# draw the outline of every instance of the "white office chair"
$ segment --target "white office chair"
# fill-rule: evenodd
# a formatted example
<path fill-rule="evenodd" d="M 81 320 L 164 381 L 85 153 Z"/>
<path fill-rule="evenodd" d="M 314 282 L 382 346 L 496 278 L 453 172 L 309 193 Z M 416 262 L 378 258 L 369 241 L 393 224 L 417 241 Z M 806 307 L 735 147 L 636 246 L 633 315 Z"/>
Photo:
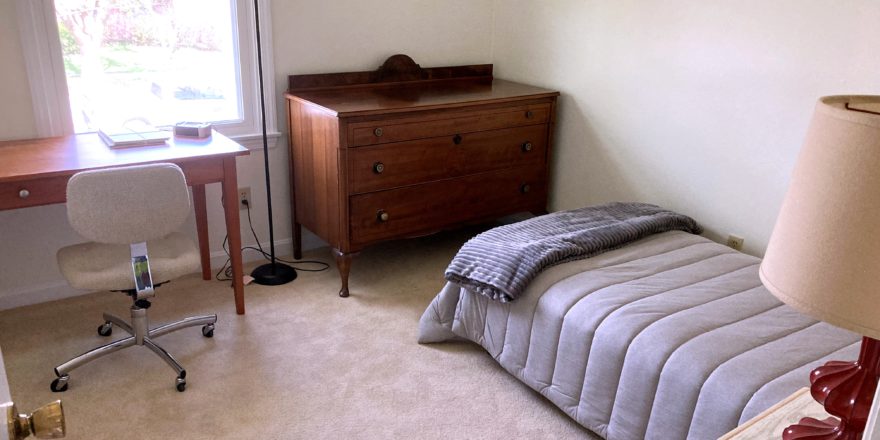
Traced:
<path fill-rule="evenodd" d="M 132 261 L 132 246 L 146 241 L 151 277 L 155 287 L 186 274 L 197 271 L 200 263 L 198 250 L 189 237 L 175 231 L 187 218 L 190 207 L 188 190 L 182 170 L 174 164 L 152 164 L 81 172 L 70 178 L 67 189 L 67 211 L 70 224 L 80 234 L 92 242 L 65 247 L 58 251 L 57 257 L 60 270 L 71 286 L 80 289 L 122 291 L 132 298 L 131 325 L 111 314 L 103 313 L 104 323 L 97 328 L 100 336 L 110 336 L 113 325 L 127 332 L 130 336 L 96 348 L 55 367 L 56 378 L 51 385 L 51 391 L 62 392 L 67 389 L 70 371 L 93 360 L 134 345 L 144 345 L 168 363 L 177 372 L 176 389 L 182 392 L 186 386 L 186 371 L 169 353 L 153 342 L 154 338 L 184 328 L 202 325 L 202 336 L 212 337 L 217 317 L 213 315 L 190 317 L 177 322 L 150 329 L 147 314 L 153 290 L 137 290 Z"/>

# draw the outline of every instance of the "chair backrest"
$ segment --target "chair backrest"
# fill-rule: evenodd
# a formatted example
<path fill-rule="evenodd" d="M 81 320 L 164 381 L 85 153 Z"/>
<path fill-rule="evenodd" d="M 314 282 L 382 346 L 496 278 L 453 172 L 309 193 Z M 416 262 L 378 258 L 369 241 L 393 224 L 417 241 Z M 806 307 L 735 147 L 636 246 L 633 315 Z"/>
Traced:
<path fill-rule="evenodd" d="M 153 164 L 93 170 L 77 173 L 69 180 L 67 188 L 67 211 L 70 224 L 80 234 L 89 240 L 104 243 L 125 244 L 136 243 L 162 237 L 178 229 L 188 216 L 190 204 L 188 190 L 183 172 L 177 165 L 168 163 Z"/>

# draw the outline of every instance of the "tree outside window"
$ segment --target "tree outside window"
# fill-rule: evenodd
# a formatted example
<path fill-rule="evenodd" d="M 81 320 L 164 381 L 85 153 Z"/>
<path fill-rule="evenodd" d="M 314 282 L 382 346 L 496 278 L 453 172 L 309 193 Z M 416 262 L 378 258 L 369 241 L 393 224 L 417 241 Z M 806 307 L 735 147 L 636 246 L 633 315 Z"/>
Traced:
<path fill-rule="evenodd" d="M 215 0 L 54 0 L 75 132 L 94 131 L 99 128 L 121 127 L 132 121 L 157 126 L 168 125 L 180 121 L 238 121 L 242 120 L 241 95 L 233 21 L 233 3 Z"/>

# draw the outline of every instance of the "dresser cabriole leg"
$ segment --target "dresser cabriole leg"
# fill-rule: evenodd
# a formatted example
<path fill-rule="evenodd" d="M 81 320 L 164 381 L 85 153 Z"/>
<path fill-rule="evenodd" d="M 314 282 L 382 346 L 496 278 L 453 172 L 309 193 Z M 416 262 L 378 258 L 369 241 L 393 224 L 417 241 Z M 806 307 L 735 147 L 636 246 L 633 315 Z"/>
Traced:
<path fill-rule="evenodd" d="M 341 287 L 339 293 L 339 297 L 348 297 L 349 293 L 348 280 L 352 261 L 354 254 L 349 253 L 345 253 L 336 249 L 333 249 L 333 253 L 335 257 L 341 280 Z"/>
<path fill-rule="evenodd" d="M 294 221 L 293 225 L 293 253 L 294 259 L 298 260 L 302 259 L 302 227 L 300 223 Z"/>

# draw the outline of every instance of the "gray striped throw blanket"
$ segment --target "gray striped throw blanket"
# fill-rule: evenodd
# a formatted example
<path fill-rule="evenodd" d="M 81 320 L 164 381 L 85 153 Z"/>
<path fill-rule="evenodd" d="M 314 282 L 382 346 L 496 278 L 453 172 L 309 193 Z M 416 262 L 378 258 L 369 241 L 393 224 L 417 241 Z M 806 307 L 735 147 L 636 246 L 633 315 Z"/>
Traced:
<path fill-rule="evenodd" d="M 445 272 L 446 280 L 457 283 L 492 299 L 507 302 L 515 300 L 530 282 L 545 268 L 566 262 L 589 257 L 624 245 L 652 234 L 675 230 L 699 234 L 703 229 L 691 218 L 650 204 L 617 202 L 609 204 L 553 213 L 494 228 L 478 235 L 463 245 Z"/>

